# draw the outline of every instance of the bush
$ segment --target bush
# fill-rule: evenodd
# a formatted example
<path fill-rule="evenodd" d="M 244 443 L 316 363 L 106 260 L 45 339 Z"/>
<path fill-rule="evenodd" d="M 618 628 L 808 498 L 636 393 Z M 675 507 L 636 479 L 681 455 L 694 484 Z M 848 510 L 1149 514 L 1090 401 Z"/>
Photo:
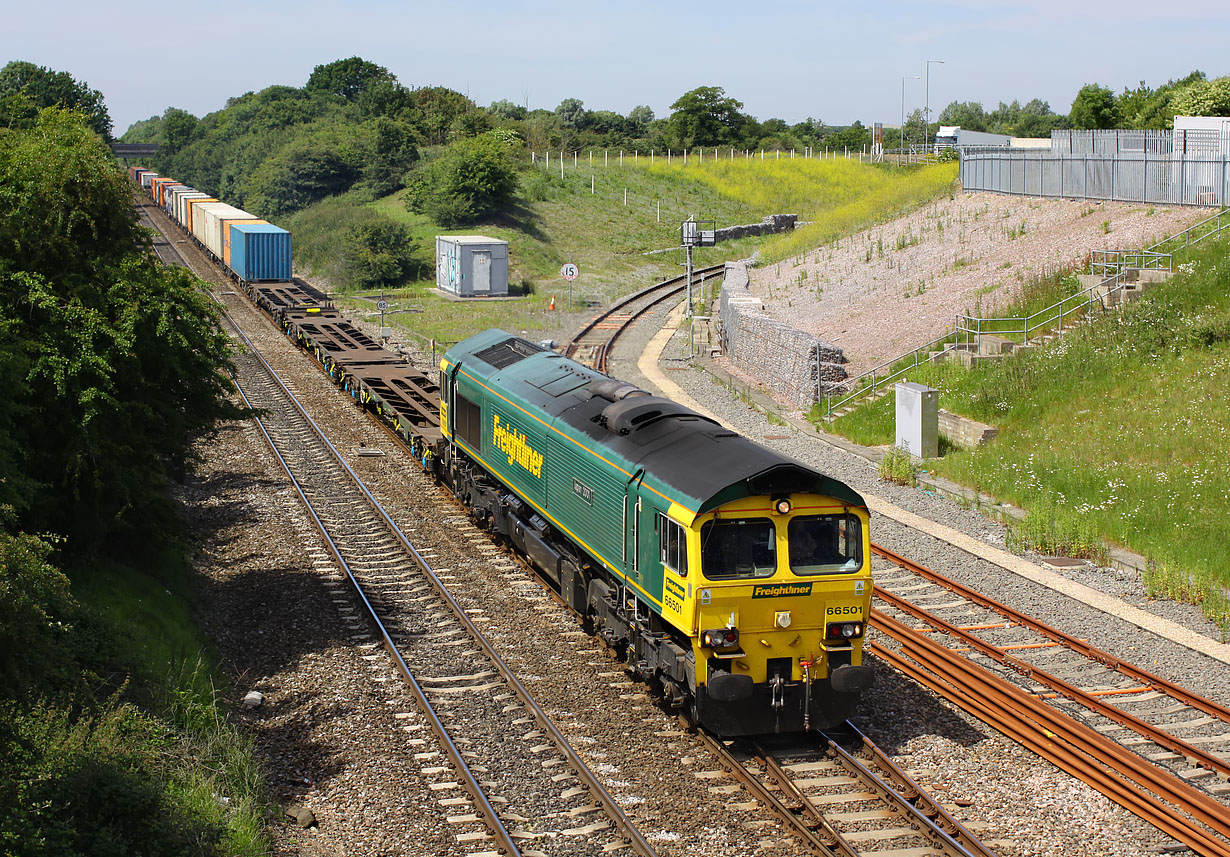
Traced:
<path fill-rule="evenodd" d="M 365 288 L 398 284 L 411 277 L 419 277 L 427 264 L 416 255 L 413 240 L 407 227 L 379 214 L 371 219 L 351 226 L 346 234 L 346 259 L 352 282 Z"/>

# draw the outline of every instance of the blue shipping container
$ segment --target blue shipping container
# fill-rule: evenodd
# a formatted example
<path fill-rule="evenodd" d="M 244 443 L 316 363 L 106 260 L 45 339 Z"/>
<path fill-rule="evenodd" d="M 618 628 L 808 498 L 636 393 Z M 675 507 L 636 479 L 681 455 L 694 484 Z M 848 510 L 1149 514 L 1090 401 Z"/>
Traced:
<path fill-rule="evenodd" d="M 230 226 L 231 234 L 230 262 L 232 270 L 241 278 L 247 281 L 289 281 L 291 277 L 291 232 L 271 224 L 236 224 Z"/>

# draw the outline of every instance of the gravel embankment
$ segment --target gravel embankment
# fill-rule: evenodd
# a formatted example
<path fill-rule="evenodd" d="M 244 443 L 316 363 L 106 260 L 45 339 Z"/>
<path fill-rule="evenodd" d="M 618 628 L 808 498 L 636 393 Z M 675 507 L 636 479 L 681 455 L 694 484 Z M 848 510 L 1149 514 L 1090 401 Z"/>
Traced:
<path fill-rule="evenodd" d="M 1084 264 L 1091 250 L 1141 249 L 1208 216 L 1210 209 L 1039 199 L 984 193 L 960 193 L 953 199 L 941 199 L 910 214 L 781 263 L 751 269 L 749 288 L 763 300 L 769 315 L 844 349 L 851 377 L 941 335 L 953 326 L 955 315 L 981 308 L 984 315 L 1007 303 L 1019 286 L 1047 273 Z"/>

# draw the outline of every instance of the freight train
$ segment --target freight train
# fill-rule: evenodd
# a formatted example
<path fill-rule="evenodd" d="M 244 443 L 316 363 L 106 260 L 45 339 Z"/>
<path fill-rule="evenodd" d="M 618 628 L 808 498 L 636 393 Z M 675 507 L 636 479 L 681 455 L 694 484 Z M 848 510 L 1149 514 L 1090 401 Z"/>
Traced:
<path fill-rule="evenodd" d="M 458 343 L 443 356 L 437 382 L 368 337 L 305 283 L 251 281 L 214 254 L 232 277 L 355 401 L 378 416 L 406 442 L 421 465 L 449 487 L 480 525 L 517 548 L 580 616 L 677 710 L 721 737 L 830 728 L 850 716 L 873 676 L 862 655 L 872 589 L 867 505 L 846 485 L 775 451 L 762 447 L 686 407 L 628 385 L 502 330 L 487 330 Z M 169 195 L 175 220 L 175 187 L 134 176 L 155 194 Z M 230 260 L 247 239 L 232 231 Z"/>

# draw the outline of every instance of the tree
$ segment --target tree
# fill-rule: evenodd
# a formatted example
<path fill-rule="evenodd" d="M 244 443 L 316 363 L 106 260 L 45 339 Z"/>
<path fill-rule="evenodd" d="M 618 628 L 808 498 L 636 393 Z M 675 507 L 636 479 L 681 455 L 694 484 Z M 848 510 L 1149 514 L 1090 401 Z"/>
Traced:
<path fill-rule="evenodd" d="M 987 118 L 981 102 L 959 102 L 953 101 L 939 113 L 937 120 L 940 125 L 958 126 L 963 129 L 973 131 L 987 131 Z"/>
<path fill-rule="evenodd" d="M 748 122 L 748 117 L 741 113 L 743 103 L 726 95 L 723 87 L 703 86 L 687 92 L 671 105 L 672 113 L 668 121 L 668 128 L 675 141 L 685 147 L 742 144 L 744 131 Z"/>
<path fill-rule="evenodd" d="M 263 217 L 277 217 L 291 213 L 325 197 L 346 191 L 362 174 L 362 155 L 355 146 L 341 146 L 335 135 L 321 134 L 301 138 L 279 150 L 258 167 L 244 184 L 244 204 L 252 211 Z"/>
<path fill-rule="evenodd" d="M 176 108 L 168 108 L 163 115 L 161 125 L 161 135 L 162 145 L 168 150 L 168 154 L 173 154 L 192 141 L 199 120 L 189 112 Z"/>
<path fill-rule="evenodd" d="M 568 98 L 562 101 L 554 111 L 563 127 L 574 131 L 580 130 L 587 125 L 588 113 L 580 99 Z"/>
<path fill-rule="evenodd" d="M 413 103 L 420 114 L 426 143 L 433 145 L 439 145 L 448 142 L 449 134 L 456 119 L 463 114 L 477 109 L 477 105 L 470 99 L 462 94 L 444 87 L 425 87 L 413 91 Z"/>
<path fill-rule="evenodd" d="M 396 77 L 385 68 L 355 56 L 315 67 L 305 86 L 308 93 L 333 95 L 354 103 L 368 89 L 378 84 L 397 83 Z"/>
<path fill-rule="evenodd" d="M 16 127 L 32 127 L 36 120 L 38 109 L 57 106 L 82 112 L 93 130 L 105 139 L 111 139 L 112 123 L 101 92 L 90 88 L 85 82 L 79 82 L 66 72 L 38 66 L 25 61 L 11 61 L 0 70 L 0 121 L 4 121 L 7 112 L 11 124 Z M 23 108 L 20 103 L 24 98 L 36 109 Z M 12 123 L 14 112 L 23 121 Z"/>
<path fill-rule="evenodd" d="M 493 102 L 487 109 L 490 114 L 501 119 L 510 120 L 521 120 L 525 119 L 528 112 L 526 108 L 520 105 L 515 104 L 508 100 L 498 100 Z"/>
<path fill-rule="evenodd" d="M 0 367 L 19 381 L 0 390 L 0 414 L 38 414 L 38 419 L 11 421 L 6 440 L 20 449 L 18 491 L 1 481 L 27 532 L 57 532 L 69 536 L 71 547 L 96 546 L 107 537 L 159 525 L 167 502 L 167 481 L 190 461 L 194 442 L 211 430 L 217 420 L 242 414 L 226 399 L 232 388 L 222 370 L 229 365 L 229 342 L 217 327 L 217 313 L 186 270 L 160 266 L 146 250 L 148 240 L 136 221 L 130 186 L 107 147 L 78 114 L 46 108 L 32 131 L 0 133 L 0 184 L 7 203 L 0 207 Z"/>
<path fill-rule="evenodd" d="M 518 178 L 510 156 L 510 145 L 498 130 L 474 138 L 459 140 L 448 146 L 441 156 L 414 172 L 408 184 L 407 206 L 410 210 L 425 213 L 442 226 L 453 226 L 475 221 L 510 202 L 518 186 Z"/>
<path fill-rule="evenodd" d="M 655 118 L 654 111 L 649 107 L 645 105 L 640 105 L 635 107 L 628 113 L 627 118 L 629 122 L 633 127 L 633 132 L 639 135 L 644 133 L 649 124 L 653 122 Z"/>
<path fill-rule="evenodd" d="M 1121 118 L 1118 104 L 1112 91 L 1095 83 L 1083 86 L 1075 98 L 1068 117 L 1075 129 L 1109 129 L 1117 127 Z"/>

